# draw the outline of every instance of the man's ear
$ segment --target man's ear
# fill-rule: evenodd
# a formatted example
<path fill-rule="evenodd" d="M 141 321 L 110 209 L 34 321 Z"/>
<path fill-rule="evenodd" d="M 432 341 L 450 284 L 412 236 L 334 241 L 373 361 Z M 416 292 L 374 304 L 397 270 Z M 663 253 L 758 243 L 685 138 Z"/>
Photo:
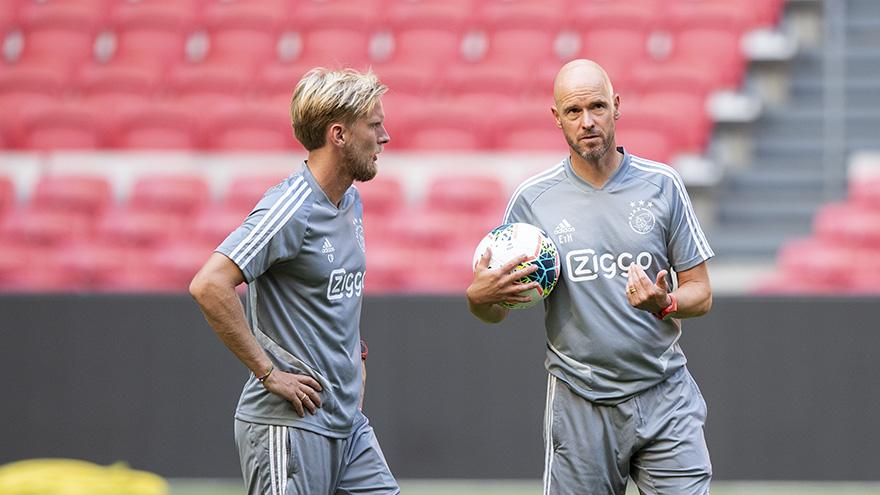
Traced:
<path fill-rule="evenodd" d="M 343 125 L 338 123 L 333 123 L 335 124 L 331 124 L 328 130 L 328 141 L 336 146 L 341 147 L 345 145 L 345 129 Z"/>
<path fill-rule="evenodd" d="M 562 123 L 557 109 L 555 106 L 551 106 L 551 112 L 553 116 L 556 121 L 557 127 L 561 129 L 562 127 Z"/>

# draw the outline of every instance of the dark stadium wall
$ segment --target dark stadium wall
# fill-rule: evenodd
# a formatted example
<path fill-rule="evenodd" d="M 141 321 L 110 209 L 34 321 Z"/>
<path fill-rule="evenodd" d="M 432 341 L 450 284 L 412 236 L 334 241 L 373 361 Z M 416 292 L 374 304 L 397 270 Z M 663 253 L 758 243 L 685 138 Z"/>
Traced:
<path fill-rule="evenodd" d="M 240 477 L 232 435 L 232 413 L 247 371 L 219 342 L 188 295 L 4 295 L 0 297 L 0 377 L 0 464 L 22 459 L 46 457 L 76 458 L 104 464 L 119 461 L 169 477 Z M 826 299 L 719 297 L 708 316 L 684 322 L 683 345 L 710 409 L 706 431 L 717 479 L 879 480 L 880 396 L 873 390 L 880 377 L 877 355 L 880 339 L 876 320 L 880 299 Z M 545 385 L 542 311 L 538 308 L 520 311 L 500 325 L 485 325 L 469 315 L 463 297 L 376 297 L 366 299 L 361 331 L 370 348 L 365 410 L 377 432 L 391 467 L 399 478 L 541 478 L 542 463 L 541 431 Z"/>

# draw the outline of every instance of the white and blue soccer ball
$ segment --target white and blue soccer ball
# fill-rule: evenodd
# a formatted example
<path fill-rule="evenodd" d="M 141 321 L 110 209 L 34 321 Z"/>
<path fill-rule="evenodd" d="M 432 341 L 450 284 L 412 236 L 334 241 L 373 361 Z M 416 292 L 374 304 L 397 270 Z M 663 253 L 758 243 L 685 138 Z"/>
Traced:
<path fill-rule="evenodd" d="M 475 269 L 486 248 L 491 248 L 492 255 L 489 264 L 490 269 L 502 266 L 519 255 L 526 254 L 529 258 L 517 267 L 522 268 L 535 264 L 539 266 L 538 270 L 517 281 L 523 284 L 536 281 L 540 284 L 537 288 L 521 292 L 520 295 L 529 295 L 533 298 L 530 302 L 517 304 L 501 303 L 505 307 L 516 309 L 528 308 L 541 302 L 550 294 L 557 282 L 560 271 L 560 264 L 558 250 L 550 237 L 537 227 L 527 223 L 503 224 L 488 233 L 478 245 L 474 254 L 473 265 Z"/>

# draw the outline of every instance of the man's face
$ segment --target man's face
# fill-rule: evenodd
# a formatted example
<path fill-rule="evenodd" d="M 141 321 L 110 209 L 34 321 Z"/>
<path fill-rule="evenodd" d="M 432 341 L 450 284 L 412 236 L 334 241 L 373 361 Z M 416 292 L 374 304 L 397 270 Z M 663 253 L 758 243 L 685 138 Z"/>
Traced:
<path fill-rule="evenodd" d="M 384 144 L 388 143 L 390 138 L 384 126 L 385 113 L 380 99 L 376 104 L 371 114 L 356 121 L 349 128 L 350 137 L 343 148 L 343 172 L 351 176 L 353 180 L 363 182 L 371 180 L 377 173 L 377 156 L 383 149 Z"/>
<path fill-rule="evenodd" d="M 568 85 L 560 91 L 553 113 L 571 149 L 587 161 L 594 162 L 600 159 L 607 151 L 615 146 L 615 121 L 618 115 L 619 97 L 611 95 L 607 87 L 598 80 L 592 81 L 589 80 Z"/>

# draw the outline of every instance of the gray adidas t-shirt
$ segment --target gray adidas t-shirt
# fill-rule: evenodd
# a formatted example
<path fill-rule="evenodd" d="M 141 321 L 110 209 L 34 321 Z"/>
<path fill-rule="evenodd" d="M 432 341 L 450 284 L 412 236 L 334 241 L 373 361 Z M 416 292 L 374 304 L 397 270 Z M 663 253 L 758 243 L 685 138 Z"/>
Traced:
<path fill-rule="evenodd" d="M 243 223 L 216 249 L 238 265 L 247 280 L 247 315 L 253 332 L 278 369 L 312 376 L 324 387 L 320 394 L 323 404 L 316 414 L 300 418 L 289 401 L 270 393 L 252 375 L 246 383 L 236 411 L 236 419 L 252 422 L 291 426 L 338 438 L 346 437 L 351 433 L 357 414 L 362 384 L 359 326 L 365 269 L 365 253 L 361 200 L 356 187 L 349 187 L 338 209 L 328 199 L 304 163 L 301 170 L 268 191 Z"/>
<path fill-rule="evenodd" d="M 551 236 L 559 249 L 562 275 L 554 290 L 545 302 L 545 320 L 548 343 L 546 366 L 549 372 L 569 384 L 576 393 L 593 402 L 611 404 L 620 402 L 666 379 L 686 364 L 686 359 L 678 344 L 681 333 L 679 320 L 660 321 L 649 313 L 630 306 L 625 291 L 629 266 L 634 262 L 643 267 L 653 282 L 661 269 L 687 270 L 714 256 L 700 227 L 681 179 L 674 169 L 666 165 L 632 156 L 619 147 L 625 158 L 615 173 L 600 190 L 577 175 L 571 167 L 570 158 L 522 183 L 511 197 L 503 222 L 526 222 L 536 225 Z"/>

